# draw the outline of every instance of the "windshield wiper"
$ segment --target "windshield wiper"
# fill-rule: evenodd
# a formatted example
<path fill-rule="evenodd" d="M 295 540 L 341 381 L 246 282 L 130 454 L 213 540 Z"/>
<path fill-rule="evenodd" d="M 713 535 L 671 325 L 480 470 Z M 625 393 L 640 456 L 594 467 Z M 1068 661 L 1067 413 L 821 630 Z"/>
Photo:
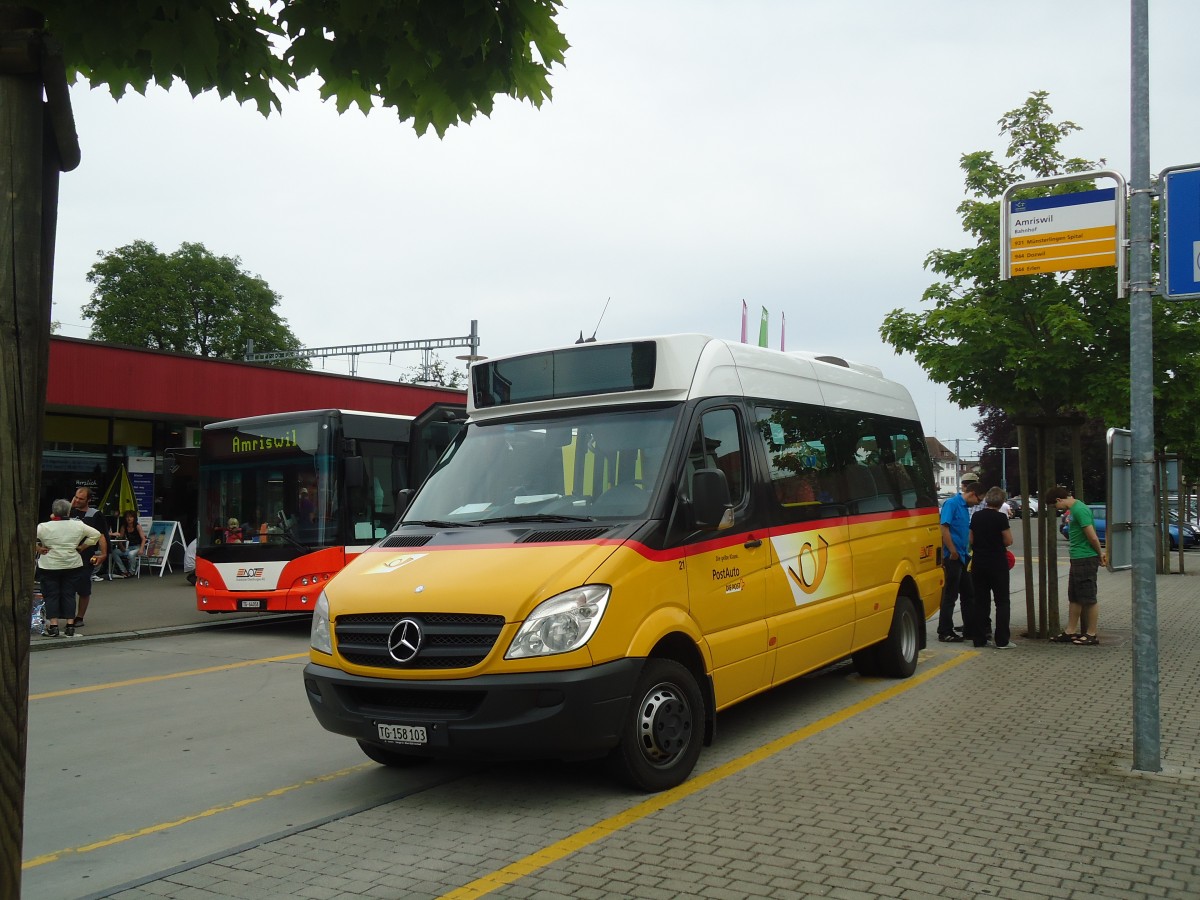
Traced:
<path fill-rule="evenodd" d="M 313 548 L 301 542 L 290 533 L 290 531 L 281 531 L 276 535 L 272 533 L 271 537 L 281 536 L 288 542 L 297 547 L 309 553 Z"/>
<path fill-rule="evenodd" d="M 458 522 L 438 520 L 406 520 L 399 523 L 400 526 L 409 525 L 413 525 L 436 528 L 475 527 L 478 523 L 474 521 L 462 521 Z"/>
<path fill-rule="evenodd" d="M 528 514 L 524 515 L 500 516 L 479 520 L 479 524 L 496 523 L 544 522 L 549 523 L 582 522 L 592 522 L 596 520 L 592 517 L 584 516 L 553 514 Z"/>

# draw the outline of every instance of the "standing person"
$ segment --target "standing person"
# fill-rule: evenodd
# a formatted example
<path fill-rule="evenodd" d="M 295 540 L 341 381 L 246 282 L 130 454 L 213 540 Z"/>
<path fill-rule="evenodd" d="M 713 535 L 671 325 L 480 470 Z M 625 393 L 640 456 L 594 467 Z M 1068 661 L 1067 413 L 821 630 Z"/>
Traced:
<path fill-rule="evenodd" d="M 1000 487 L 993 487 L 986 492 L 984 499 L 985 506 L 970 519 L 970 541 L 972 549 L 972 564 L 971 569 L 977 625 L 989 620 L 993 601 L 996 613 L 994 637 L 996 649 L 1009 649 L 1017 646 L 1011 642 L 1010 627 L 1010 593 L 1008 560 L 1006 548 L 1012 544 L 1013 538 L 1008 517 L 1003 510 L 1006 494 Z M 977 647 L 986 646 L 986 633 L 978 628 L 972 642 Z"/>
<path fill-rule="evenodd" d="M 1056 509 L 1069 514 L 1068 527 L 1070 566 L 1068 580 L 1069 619 L 1067 629 L 1049 640 L 1058 643 L 1070 643 L 1083 646 L 1094 646 L 1100 643 L 1097 635 L 1098 617 L 1098 568 L 1107 563 L 1106 555 L 1094 527 L 1094 517 L 1087 505 L 1079 501 L 1063 486 L 1056 486 L 1046 494 L 1045 499 L 1053 503 Z"/>
<path fill-rule="evenodd" d="M 92 591 L 93 573 L 97 567 L 104 563 L 108 555 L 107 535 L 109 530 L 102 514 L 90 506 L 92 495 L 89 487 L 79 487 L 71 502 L 71 518 L 79 519 L 101 533 L 97 554 L 93 557 L 90 550 L 81 550 L 80 554 L 84 567 L 79 574 L 76 590 L 78 594 L 78 606 L 73 623 L 75 628 L 83 626 Z"/>
<path fill-rule="evenodd" d="M 122 570 L 122 577 L 131 577 L 137 574 L 139 567 L 140 559 L 145 542 L 145 535 L 134 510 L 125 510 L 117 529 L 111 536 L 126 541 L 125 549 L 115 549 L 117 563 Z"/>
<path fill-rule="evenodd" d="M 78 584 L 83 577 L 90 578 L 90 563 L 84 561 L 103 537 L 100 532 L 78 519 L 70 518 L 71 504 L 66 498 L 53 501 L 51 520 L 38 525 L 36 534 L 41 574 L 41 588 L 46 607 L 48 626 L 44 634 L 51 637 L 59 636 L 58 620 L 61 615 L 66 620 L 65 637 L 75 636 L 75 596 Z"/>
<path fill-rule="evenodd" d="M 970 507 L 979 503 L 979 488 L 977 482 L 967 482 L 962 485 L 960 493 L 946 500 L 942 507 L 940 521 L 943 552 L 944 583 L 941 601 L 937 640 L 943 642 L 961 642 L 966 637 L 973 637 L 973 595 L 971 581 L 966 571 L 969 552 Z M 952 623 L 955 599 L 959 600 L 963 623 L 964 635 L 957 634 Z"/>

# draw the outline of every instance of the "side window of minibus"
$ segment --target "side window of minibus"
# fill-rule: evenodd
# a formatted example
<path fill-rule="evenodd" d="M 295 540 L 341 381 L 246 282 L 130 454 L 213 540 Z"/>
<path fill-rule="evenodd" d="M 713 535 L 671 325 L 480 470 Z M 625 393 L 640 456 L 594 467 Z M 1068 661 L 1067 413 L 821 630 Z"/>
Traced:
<path fill-rule="evenodd" d="M 805 521 L 839 513 L 831 486 L 830 462 L 826 445 L 828 422 L 823 409 L 807 406 L 771 406 L 761 405 L 756 408 L 757 430 L 766 451 L 772 492 L 783 522 Z"/>
<path fill-rule="evenodd" d="M 745 462 L 736 411 L 730 408 L 720 408 L 704 413 L 689 452 L 686 475 L 690 491 L 691 474 L 699 469 L 716 468 L 725 473 L 729 488 L 730 498 L 735 508 L 742 504 L 746 491 Z"/>

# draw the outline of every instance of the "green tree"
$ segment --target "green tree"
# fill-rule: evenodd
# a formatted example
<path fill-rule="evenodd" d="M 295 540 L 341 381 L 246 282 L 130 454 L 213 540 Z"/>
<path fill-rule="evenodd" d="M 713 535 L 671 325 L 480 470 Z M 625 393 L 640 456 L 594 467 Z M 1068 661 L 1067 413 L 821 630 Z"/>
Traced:
<path fill-rule="evenodd" d="M 351 0 L 188 0 L 114 0 L 25 0 L 25 6 L 0 5 L 0 120 L 0 152 L 6 175 L 4 198 L 0 205 L 0 418 L 0 560 L 0 816 L 0 896 L 19 898 L 27 715 L 31 567 L 48 363 L 59 173 L 77 167 L 81 156 L 70 109 L 68 78 L 81 76 L 94 86 L 106 85 L 114 96 L 181 81 L 194 95 L 210 89 L 241 102 L 254 102 L 263 114 L 281 108 L 280 94 L 311 76 L 341 112 L 356 104 L 363 111 L 379 103 L 422 134 L 490 114 L 497 94 L 528 100 L 536 107 L 550 97 L 549 69 L 563 62 L 567 44 L 554 19 L 562 0 L 408 0 L 374 3 Z"/>
<path fill-rule="evenodd" d="M 1046 92 L 1034 92 L 1023 104 L 1000 118 L 1000 133 L 1009 139 L 1004 161 L 998 161 L 990 150 L 967 153 L 960 160 L 968 197 L 957 207 L 965 230 L 975 245 L 959 250 L 936 249 L 928 255 L 925 266 L 940 277 L 922 296 L 932 307 L 918 313 L 897 308 L 886 316 L 879 333 L 897 351 L 911 353 L 934 381 L 947 385 L 950 398 L 963 407 L 993 406 L 1014 418 L 1080 416 L 1119 426 L 1129 421 L 1129 304 L 1116 298 L 1115 272 L 1108 268 L 1000 279 L 1000 197 L 1008 187 L 1023 180 L 1096 170 L 1104 163 L 1066 156 L 1060 147 L 1065 138 L 1081 129 L 1071 121 L 1054 122 Z M 1191 304 L 1170 304 L 1155 302 L 1156 415 L 1160 441 L 1195 447 L 1200 404 L 1196 349 L 1200 342 L 1196 308 Z M 1071 193 L 1094 188 L 1088 181 L 1018 191 L 1018 198 Z"/>
<path fill-rule="evenodd" d="M 281 299 L 263 279 L 244 270 L 239 257 L 215 256 L 200 243 L 185 243 L 169 255 L 160 252 L 153 243 L 137 241 L 112 251 L 99 253 L 100 261 L 92 267 L 86 278 L 95 288 L 82 316 L 92 321 L 90 338 L 100 340 L 225 359 L 243 359 L 247 338 L 253 339 L 255 351 L 298 350 L 302 345 L 275 310 Z M 284 360 L 280 366 L 308 368 L 308 360 Z"/>
<path fill-rule="evenodd" d="M 451 125 L 468 122 L 477 114 L 491 115 L 496 95 L 507 95 L 539 106 L 550 97 L 549 67 L 563 62 L 568 43 L 554 20 L 562 0 L 398 0 L 366 3 L 347 0 L 285 0 L 270 4 L 241 0 L 190 0 L 186 2 L 127 0 L 99 4 L 91 0 L 27 0 L 26 6 L 44 13 L 47 30 L 60 41 L 70 76 L 79 75 L 94 87 L 106 86 L 117 99 L 130 88 L 142 94 L 152 82 L 166 86 L 178 78 L 195 94 L 208 90 L 255 105 L 265 114 L 281 108 L 279 89 L 295 89 L 300 79 L 317 75 L 322 99 L 333 99 L 340 113 L 354 105 L 365 113 L 376 103 L 393 111 L 422 135 L 431 127 L 441 136 Z"/>
<path fill-rule="evenodd" d="M 426 363 L 419 364 L 406 369 L 401 372 L 400 381 L 416 384 L 425 383 L 430 383 L 449 388 L 466 388 L 466 372 L 462 365 L 451 365 L 445 358 L 431 354 Z"/>

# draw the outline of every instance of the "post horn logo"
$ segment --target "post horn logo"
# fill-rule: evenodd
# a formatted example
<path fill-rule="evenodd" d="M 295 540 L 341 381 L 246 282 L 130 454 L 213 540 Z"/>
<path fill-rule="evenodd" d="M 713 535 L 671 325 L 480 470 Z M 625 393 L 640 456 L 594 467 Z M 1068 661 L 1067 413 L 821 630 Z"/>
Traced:
<path fill-rule="evenodd" d="M 818 544 L 815 549 L 812 541 L 806 541 L 800 548 L 796 556 L 796 566 L 787 566 L 788 575 L 805 594 L 813 594 L 820 585 L 827 571 L 829 542 L 822 536 L 817 535 Z M 812 570 L 806 573 L 806 569 Z"/>

